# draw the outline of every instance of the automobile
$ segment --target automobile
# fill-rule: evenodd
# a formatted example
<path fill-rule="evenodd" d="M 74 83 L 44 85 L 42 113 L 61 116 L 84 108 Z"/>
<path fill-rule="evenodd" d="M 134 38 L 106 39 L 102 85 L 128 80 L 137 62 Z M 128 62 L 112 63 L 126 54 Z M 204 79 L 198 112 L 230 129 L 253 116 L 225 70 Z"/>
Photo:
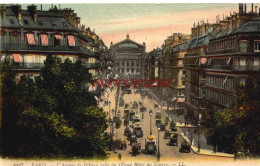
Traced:
<path fill-rule="evenodd" d="M 155 117 L 155 119 L 161 119 L 162 116 L 158 114 L 156 114 Z"/>
<path fill-rule="evenodd" d="M 176 132 L 171 132 L 170 137 L 169 145 L 179 146 L 178 145 L 178 133 Z"/>
<path fill-rule="evenodd" d="M 150 135 L 146 137 L 145 140 L 145 153 L 148 154 L 156 154 L 157 151 L 156 138 L 154 135 Z"/>
<path fill-rule="evenodd" d="M 158 108 L 159 106 L 159 104 L 157 102 L 155 105 L 154 103 L 154 108 Z"/>
<path fill-rule="evenodd" d="M 164 123 L 160 123 L 159 127 L 160 131 L 165 131 L 165 127 L 166 125 Z"/>
<path fill-rule="evenodd" d="M 119 111 L 116 116 L 116 117 L 120 119 L 121 117 L 121 113 Z"/>
<path fill-rule="evenodd" d="M 170 125 L 170 130 L 174 132 L 177 132 L 177 129 L 176 124 L 173 120 Z"/>
<path fill-rule="evenodd" d="M 143 135 L 142 126 L 137 124 L 135 126 L 134 124 L 133 133 L 137 136 L 135 137 L 141 138 L 139 137 L 143 137 Z"/>
<path fill-rule="evenodd" d="M 129 109 L 130 107 L 129 108 L 129 103 L 125 103 L 125 109 Z"/>
<path fill-rule="evenodd" d="M 124 112 L 125 116 L 124 117 L 125 119 L 129 117 L 129 114 L 130 110 L 128 109 L 124 109 Z"/>
<path fill-rule="evenodd" d="M 131 88 L 129 88 L 126 90 L 127 94 L 131 94 L 132 93 Z"/>
<path fill-rule="evenodd" d="M 164 139 L 166 139 L 170 138 L 170 134 L 171 134 L 169 130 L 167 128 L 164 133 Z"/>
<path fill-rule="evenodd" d="M 156 115 L 161 115 L 161 111 L 156 111 Z"/>
<path fill-rule="evenodd" d="M 123 107 L 124 105 L 124 101 L 122 100 L 120 100 L 119 105 L 119 107 Z"/>
<path fill-rule="evenodd" d="M 155 125 L 158 126 L 161 124 L 161 119 L 156 119 L 156 121 Z"/>
<path fill-rule="evenodd" d="M 135 111 L 131 111 L 129 114 L 129 118 L 131 118 L 128 120 L 133 121 L 135 115 Z"/>
<path fill-rule="evenodd" d="M 140 119 L 141 121 L 140 115 L 136 114 L 136 116 L 135 114 L 133 118 L 134 122 L 140 122 Z"/>

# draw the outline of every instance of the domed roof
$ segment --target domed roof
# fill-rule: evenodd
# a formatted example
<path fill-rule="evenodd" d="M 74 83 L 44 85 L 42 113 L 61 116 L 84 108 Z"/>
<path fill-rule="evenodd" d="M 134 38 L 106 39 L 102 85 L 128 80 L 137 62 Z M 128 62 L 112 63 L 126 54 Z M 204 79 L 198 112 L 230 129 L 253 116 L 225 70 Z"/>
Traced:
<path fill-rule="evenodd" d="M 123 43 L 119 45 L 118 44 L 118 48 L 137 48 L 139 47 L 135 44 L 130 42 L 126 42 L 124 43 Z"/>

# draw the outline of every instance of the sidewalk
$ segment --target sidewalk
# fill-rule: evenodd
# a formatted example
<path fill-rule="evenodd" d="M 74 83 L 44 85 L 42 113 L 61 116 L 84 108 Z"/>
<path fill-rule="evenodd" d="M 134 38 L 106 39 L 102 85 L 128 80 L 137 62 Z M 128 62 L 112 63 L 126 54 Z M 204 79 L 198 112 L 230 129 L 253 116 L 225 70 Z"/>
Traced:
<path fill-rule="evenodd" d="M 217 152 L 216 153 L 210 150 L 202 149 L 200 147 L 200 152 L 198 152 L 198 148 L 193 145 L 191 145 L 191 148 L 194 153 L 201 155 L 205 155 L 216 156 L 223 157 L 234 158 L 234 155 L 233 154 L 229 154 L 225 153 Z M 191 143 L 189 139 L 185 136 L 184 135 L 183 133 L 179 134 L 181 135 L 183 139 L 184 139 L 188 142 Z"/>
<path fill-rule="evenodd" d="M 199 136 L 200 144 L 200 152 L 198 152 L 198 139 L 197 126 L 191 125 L 192 124 L 185 125 L 184 121 L 185 122 L 186 121 L 183 116 L 177 116 L 175 111 L 173 110 L 168 109 L 168 111 L 167 112 L 167 107 L 163 106 L 160 107 L 165 111 L 168 116 L 172 118 L 169 119 L 176 121 L 176 126 L 179 127 L 180 134 L 182 138 L 186 140 L 187 142 L 191 143 L 191 140 L 193 140 L 193 142 L 191 146 L 192 151 L 196 154 L 201 155 L 207 155 L 232 158 L 235 156 L 233 154 L 229 154 L 220 152 L 216 152 L 216 154 L 213 150 L 213 146 L 212 145 L 208 145 L 207 142 L 205 135 L 204 137 L 204 133 L 201 128 L 200 131 L 200 138 Z M 156 96 L 156 95 L 149 91 L 148 92 L 158 103 L 162 103 L 163 102 L 159 102 L 157 97 Z M 179 122 L 181 121 L 182 123 Z"/>

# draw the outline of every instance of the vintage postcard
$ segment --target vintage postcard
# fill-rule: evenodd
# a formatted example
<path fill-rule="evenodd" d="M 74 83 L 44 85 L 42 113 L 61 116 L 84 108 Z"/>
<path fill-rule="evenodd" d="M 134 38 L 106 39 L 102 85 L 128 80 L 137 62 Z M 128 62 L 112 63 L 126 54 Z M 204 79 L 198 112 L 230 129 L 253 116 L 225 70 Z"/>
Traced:
<path fill-rule="evenodd" d="M 0 166 L 171 166 L 214 165 L 260 165 L 260 147 L 260 3 L 110 3 L 63 3 L 45 3 L 38 1 L 34 3 L 20 3 L 12 4 L 7 2 L 0 3 L 0 125 Z"/>

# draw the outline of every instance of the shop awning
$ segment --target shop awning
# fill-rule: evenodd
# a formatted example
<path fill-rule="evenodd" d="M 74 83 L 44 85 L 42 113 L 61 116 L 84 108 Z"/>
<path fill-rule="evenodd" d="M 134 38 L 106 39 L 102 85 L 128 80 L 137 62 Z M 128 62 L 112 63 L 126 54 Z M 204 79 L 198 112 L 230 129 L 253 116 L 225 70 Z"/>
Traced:
<path fill-rule="evenodd" d="M 181 103 L 185 102 L 185 98 L 179 98 L 178 97 L 177 102 Z"/>
<path fill-rule="evenodd" d="M 202 58 L 201 60 L 201 64 L 206 64 L 207 59 L 206 58 Z"/>
<path fill-rule="evenodd" d="M 48 46 L 48 39 L 47 34 L 42 34 L 40 35 L 41 39 L 41 45 L 44 46 Z"/>
<path fill-rule="evenodd" d="M 31 45 L 35 45 L 34 35 L 32 34 L 26 34 L 28 44 Z"/>
<path fill-rule="evenodd" d="M 20 63 L 21 61 L 20 55 L 18 54 L 13 54 L 13 59 L 15 63 Z"/>
<path fill-rule="evenodd" d="M 68 38 L 68 42 L 69 46 L 75 46 L 75 40 L 73 35 L 69 35 L 67 36 Z"/>
<path fill-rule="evenodd" d="M 62 35 L 58 34 L 55 34 L 54 37 L 58 40 L 62 40 Z"/>

